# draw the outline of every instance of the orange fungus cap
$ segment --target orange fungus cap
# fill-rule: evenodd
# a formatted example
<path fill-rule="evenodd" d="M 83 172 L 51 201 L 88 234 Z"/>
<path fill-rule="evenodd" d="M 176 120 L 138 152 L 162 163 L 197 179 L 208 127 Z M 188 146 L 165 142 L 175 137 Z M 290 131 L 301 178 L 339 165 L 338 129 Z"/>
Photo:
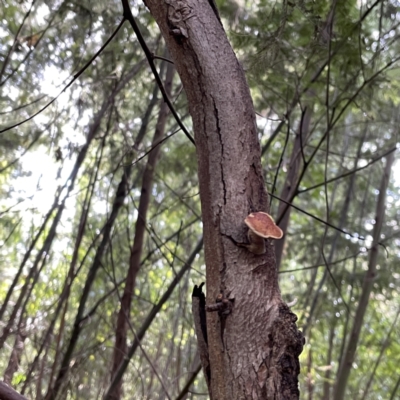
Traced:
<path fill-rule="evenodd" d="M 283 231 L 276 224 L 272 217 L 268 214 L 264 212 L 255 212 L 250 214 L 246 217 L 244 221 L 247 226 L 256 234 L 261 237 L 266 238 L 280 239 L 283 235 Z"/>

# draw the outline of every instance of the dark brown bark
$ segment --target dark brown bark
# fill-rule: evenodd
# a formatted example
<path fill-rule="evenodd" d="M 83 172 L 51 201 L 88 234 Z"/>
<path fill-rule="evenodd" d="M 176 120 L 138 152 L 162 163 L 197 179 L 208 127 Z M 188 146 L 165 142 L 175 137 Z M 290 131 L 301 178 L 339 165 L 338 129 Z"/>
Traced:
<path fill-rule="evenodd" d="M 207 301 L 212 304 L 221 292 L 233 300 L 233 310 L 226 318 L 222 327 L 218 313 L 207 313 L 207 327 L 211 374 L 210 399 L 298 399 L 299 354 L 302 350 L 302 335 L 295 326 L 296 317 L 282 301 L 279 290 L 273 245 L 268 242 L 266 254 L 256 256 L 234 244 L 246 242 L 246 231 L 243 220 L 252 211 L 268 211 L 268 197 L 265 189 L 260 160 L 260 147 L 257 135 L 253 105 L 243 71 L 208 0 L 173 1 L 147 0 L 146 4 L 159 25 L 186 91 L 195 134 L 204 234 L 205 255 L 207 270 Z"/>

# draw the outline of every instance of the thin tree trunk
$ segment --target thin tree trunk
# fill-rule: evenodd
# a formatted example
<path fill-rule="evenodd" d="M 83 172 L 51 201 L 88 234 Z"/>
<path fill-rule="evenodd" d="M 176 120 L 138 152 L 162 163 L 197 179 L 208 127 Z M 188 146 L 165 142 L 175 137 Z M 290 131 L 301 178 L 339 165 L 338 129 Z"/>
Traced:
<path fill-rule="evenodd" d="M 340 214 L 341 215 L 338 226 L 342 230 L 346 223 L 348 216 L 348 212 L 353 196 L 353 190 L 356 180 L 356 174 L 352 174 L 350 180 Z M 305 333 L 306 335 L 311 324 L 322 288 L 328 276 L 328 268 L 326 267 L 314 295 L 306 322 L 303 328 L 304 335 Z M 338 240 L 341 234 L 338 230 L 334 235 L 327 260 L 328 266 L 332 261 L 335 253 Z M 367 126 L 359 143 L 357 154 L 357 156 L 354 161 L 353 168 L 356 168 L 360 157 L 363 143 L 367 133 Z M 336 180 L 332 196 L 331 204 L 334 204 L 335 193 L 340 182 Z M 347 146 L 345 142 L 343 146 L 343 151 L 341 155 L 341 165 L 344 161 Z M 324 242 L 327 231 L 327 226 L 325 231 Z M 306 303 L 304 308 L 308 308 L 308 303 Z M 319 258 L 321 260 L 321 254 Z"/>
<path fill-rule="evenodd" d="M 218 313 L 207 313 L 207 330 L 211 372 L 211 400 L 260 399 L 290 400 L 299 398 L 298 382 L 299 366 L 298 356 L 302 350 L 302 335 L 295 326 L 296 317 L 282 301 L 279 290 L 273 244 L 267 243 L 267 253 L 257 256 L 234 244 L 246 242 L 246 229 L 243 220 L 252 211 L 268 211 L 268 197 L 265 189 L 260 160 L 260 150 L 252 101 L 244 73 L 229 43 L 215 10 L 207 0 L 189 0 L 184 2 L 175 0 L 147 0 L 146 4 L 159 25 L 181 79 L 187 95 L 195 136 L 203 223 L 207 282 L 207 303 L 212 304 L 219 295 L 228 297 L 233 308 L 231 313 L 220 318 Z M 124 0 L 125 14 L 128 6 Z"/>
<path fill-rule="evenodd" d="M 375 224 L 373 232 L 373 243 L 370 252 L 368 268 L 364 278 L 362 290 L 354 320 L 353 326 L 344 356 L 339 367 L 336 383 L 334 400 L 343 400 L 355 355 L 360 335 L 363 322 L 376 274 L 376 269 L 378 258 L 379 243 L 386 207 L 386 193 L 389 182 L 391 170 L 394 160 L 394 153 L 390 153 L 387 157 L 386 166 L 381 181 L 378 198 L 376 212 Z"/>
<path fill-rule="evenodd" d="M 132 69 L 121 81 L 109 96 L 106 97 L 101 108 L 94 118 L 93 122 L 90 126 L 85 145 L 81 149 L 78 155 L 73 169 L 66 183 L 67 191 L 61 204 L 57 206 L 58 201 L 62 191 L 61 189 L 56 195 L 53 207 L 46 216 L 45 222 L 42 225 L 41 229 L 34 239 L 30 248 L 25 256 L 17 274 L 7 294 L 5 301 L 0 310 L 0 316 L 2 316 L 5 310 L 14 288 L 17 283 L 24 266 L 28 259 L 36 243 L 40 236 L 40 232 L 44 230 L 45 226 L 53 211 L 57 208 L 57 213 L 53 220 L 52 225 L 42 247 L 36 257 L 27 277 L 17 301 L 10 316 L 8 323 L 4 329 L 0 341 L 0 349 L 1 349 L 11 329 L 12 325 L 24 298 L 27 292 L 33 290 L 33 282 L 31 285 L 31 280 L 38 277 L 37 271 L 37 267 L 43 254 L 49 251 L 56 233 L 58 223 L 62 216 L 64 209 L 66 200 L 73 189 L 79 172 L 91 144 L 97 133 L 103 118 L 116 96 L 136 73 L 141 69 L 142 63 L 137 63 Z"/>
<path fill-rule="evenodd" d="M 120 209 L 123 205 L 129 186 L 129 182 L 132 170 L 132 165 L 130 164 L 124 168 L 121 180 L 117 188 L 111 212 L 102 230 L 103 235 L 87 277 L 75 319 L 73 330 L 55 383 L 53 388 L 52 382 L 49 383 L 48 391 L 45 398 L 48 400 L 55 399 L 63 383 L 69 368 L 69 362 L 71 358 L 82 328 L 81 325 L 87 299 L 98 270 L 101 264 L 101 260 L 108 243 L 112 228 L 116 219 Z M 132 68 L 130 72 L 125 75 L 121 81 L 103 103 L 102 107 L 91 126 L 89 137 L 95 134 L 100 125 L 101 119 L 105 112 L 114 101 L 116 97 L 134 75 L 138 73 L 142 65 L 142 61 Z M 88 141 L 78 156 L 78 160 L 82 161 L 88 149 Z M 83 150 L 85 152 L 82 157 Z"/>
<path fill-rule="evenodd" d="M 5 383 L 0 381 L 0 399 L 3 400 L 28 400 L 28 399 L 17 392 Z"/>
<path fill-rule="evenodd" d="M 395 397 L 399 387 L 400 387 L 400 374 L 397 380 L 394 388 L 391 394 L 391 396 L 389 400 L 395 400 Z"/>
<path fill-rule="evenodd" d="M 372 174 L 373 170 L 370 170 L 363 194 L 360 194 L 363 200 L 359 208 L 360 209 L 359 222 L 359 227 L 358 231 L 361 231 L 364 223 L 364 216 L 366 212 L 366 205 L 368 197 L 370 193 L 370 189 Z M 346 315 L 342 330 L 341 339 L 341 344 L 337 360 L 337 364 L 340 366 L 344 355 L 350 319 L 352 316 L 349 310 Z M 352 272 L 350 276 L 349 283 L 350 289 L 347 297 L 349 304 L 352 302 L 353 294 L 355 288 L 354 284 L 356 277 L 357 263 L 357 259 L 356 255 L 353 259 L 353 265 Z"/>
<path fill-rule="evenodd" d="M 12 295 L 27 262 L 39 239 L 52 215 L 54 211 L 57 207 L 61 194 L 62 190 L 57 190 L 53 204 L 50 209 L 45 216 L 42 224 L 37 232 L 33 238 L 31 243 L 28 249 L 25 253 L 23 259 L 6 295 L 4 300 L 0 309 L 0 321 L 2 320 L 10 299 Z"/>
<path fill-rule="evenodd" d="M 331 382 L 331 377 L 332 373 L 331 368 L 332 360 L 332 356 L 334 344 L 335 333 L 337 322 L 337 318 L 334 316 L 331 320 L 330 332 L 329 334 L 328 351 L 326 363 L 326 368 L 323 387 L 323 395 L 322 400 L 330 400 Z"/>
<path fill-rule="evenodd" d="M 70 339 L 67 345 L 67 349 L 61 364 L 54 386 L 50 384 L 48 392 L 46 395 L 46 400 L 55 400 L 65 379 L 69 368 L 70 362 L 82 328 L 82 319 L 84 314 L 86 303 L 97 273 L 101 265 L 101 261 L 109 241 L 112 228 L 119 212 L 124 203 L 125 198 L 128 190 L 130 176 L 132 169 L 131 164 L 124 168 L 122 177 L 116 192 L 110 215 L 105 224 L 102 232 L 103 236 L 95 255 L 91 266 L 88 273 L 76 315 Z"/>
<path fill-rule="evenodd" d="M 86 195 L 80 216 L 74 248 L 69 269 L 56 309 L 53 314 L 53 318 L 43 340 L 42 345 L 30 368 L 26 381 L 22 389 L 22 394 L 24 394 L 25 387 L 28 383 L 29 377 L 33 371 L 43 349 L 50 339 L 56 322 L 62 309 L 63 310 L 59 327 L 55 342 L 55 353 L 51 370 L 48 379 L 49 385 L 50 387 L 58 364 L 58 359 L 60 352 L 60 346 L 61 340 L 64 334 L 65 322 L 65 318 L 68 308 L 68 301 L 72 285 L 77 275 L 76 269 L 76 265 L 78 261 L 79 252 L 86 228 L 87 218 L 89 214 L 91 202 L 96 185 L 97 179 L 102 157 L 106 136 L 108 135 L 109 129 L 107 129 L 107 135 L 105 135 L 101 144 L 101 155 L 98 159 L 96 169 L 94 175 L 90 180 L 91 184 L 91 190 L 87 190 Z M 41 383 L 39 379 L 38 386 L 38 392 L 41 396 Z"/>
<path fill-rule="evenodd" d="M 306 108 L 304 115 L 300 122 L 299 127 L 297 131 L 291 156 L 288 170 L 284 186 L 280 194 L 280 198 L 287 201 L 290 201 L 290 194 L 293 187 L 296 187 L 302 156 L 303 149 L 305 145 L 309 130 L 311 119 L 313 112 L 313 107 L 311 106 Z M 278 215 L 282 215 L 281 221 L 279 222 L 279 226 L 285 234 L 286 234 L 289 223 L 291 211 L 291 207 L 287 208 L 285 202 L 280 202 L 278 210 Z M 279 269 L 281 262 L 286 235 L 275 242 L 275 249 L 277 268 Z"/>
<path fill-rule="evenodd" d="M 308 394 L 308 400 L 313 400 L 314 384 L 313 385 L 312 370 L 312 348 L 311 346 L 308 352 L 307 363 L 307 373 L 306 382 Z"/>
<path fill-rule="evenodd" d="M 17 332 L 15 332 L 15 339 L 14 344 L 9 360 L 7 367 L 4 374 L 4 382 L 10 385 L 15 372 L 18 370 L 22 352 L 24 348 L 24 342 L 26 338 L 26 333 L 24 332 L 25 328 L 25 324 L 26 320 L 25 319 L 23 323 L 22 320 L 19 324 L 19 328 Z"/>
<path fill-rule="evenodd" d="M 134 340 L 117 372 L 116 372 L 110 385 L 104 397 L 104 400 L 111 400 L 111 394 L 114 393 L 114 387 L 118 386 L 118 381 L 122 379 L 122 377 L 126 370 L 132 357 L 139 346 L 139 343 L 142 339 L 156 316 L 163 306 L 168 300 L 176 287 L 184 275 L 190 268 L 196 256 L 201 250 L 203 246 L 203 239 L 201 239 L 181 269 L 177 274 L 170 284 L 168 288 L 164 293 L 157 304 L 155 305 L 146 318 L 141 327 L 137 332 Z"/>
<path fill-rule="evenodd" d="M 44 265 L 46 260 L 46 256 L 42 256 L 49 253 L 52 244 L 56 234 L 57 227 L 65 207 L 65 202 L 70 192 L 70 189 L 65 196 L 61 204 L 57 207 L 57 211 L 43 245 L 36 256 L 32 266 L 29 271 L 28 275 L 23 286 L 16 302 L 10 315 L 8 323 L 6 325 L 0 338 L 0 350 L 1 350 L 11 331 L 18 313 L 23 314 L 31 293 L 39 277 L 40 272 Z M 39 264 L 42 259 L 42 266 L 38 269 Z"/>
<path fill-rule="evenodd" d="M 400 310 L 398 310 L 397 314 L 390 328 L 384 341 L 381 346 L 381 348 L 373 369 L 367 383 L 362 397 L 361 400 L 366 400 L 369 393 L 370 388 L 375 377 L 376 371 L 379 365 L 385 351 L 390 343 L 390 338 L 393 331 L 397 323 L 400 314 Z"/>
<path fill-rule="evenodd" d="M 112 381 L 126 353 L 126 348 L 128 325 L 127 319 L 129 318 L 134 289 L 137 275 L 140 269 L 140 264 L 144 239 L 146 230 L 147 212 L 150 202 L 153 184 L 153 177 L 160 149 L 160 146 L 156 146 L 164 136 L 168 112 L 168 108 L 167 104 L 163 102 L 160 108 L 160 111 L 152 143 L 153 150 L 149 155 L 147 164 L 143 175 L 141 193 L 138 210 L 138 215 L 135 227 L 135 234 L 129 263 L 129 267 L 124 290 L 121 300 L 121 306 L 118 314 L 116 328 L 116 336 L 111 377 Z M 170 97 L 172 90 L 172 82 L 175 69 L 172 64 L 168 64 L 165 82 L 166 93 Z M 121 379 L 111 395 L 110 399 L 118 399 L 121 397 L 122 383 Z"/>
<path fill-rule="evenodd" d="M 193 371 L 191 372 L 189 377 L 183 388 L 179 393 L 175 400 L 184 400 L 187 396 L 189 390 L 201 369 L 201 363 L 199 362 L 198 361 L 197 365 Z"/>

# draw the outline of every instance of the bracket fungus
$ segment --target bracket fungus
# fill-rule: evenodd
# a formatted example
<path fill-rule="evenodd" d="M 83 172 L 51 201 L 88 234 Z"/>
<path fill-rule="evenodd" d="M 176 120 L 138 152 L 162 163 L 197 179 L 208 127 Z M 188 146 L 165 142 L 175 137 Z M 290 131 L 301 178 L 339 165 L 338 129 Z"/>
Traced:
<path fill-rule="evenodd" d="M 259 255 L 264 254 L 266 250 L 265 245 L 264 239 L 270 238 L 275 239 L 281 239 L 283 235 L 283 231 L 276 224 L 272 217 L 268 214 L 264 212 L 255 212 L 248 215 L 244 220 L 245 224 L 249 227 L 248 235 L 248 239 L 250 244 L 246 246 L 250 252 Z"/>

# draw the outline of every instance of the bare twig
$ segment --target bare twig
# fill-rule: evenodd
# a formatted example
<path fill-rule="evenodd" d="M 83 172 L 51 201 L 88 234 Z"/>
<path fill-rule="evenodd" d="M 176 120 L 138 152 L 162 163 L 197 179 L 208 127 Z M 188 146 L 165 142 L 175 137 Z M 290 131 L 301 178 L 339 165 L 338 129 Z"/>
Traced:
<path fill-rule="evenodd" d="M 131 11 L 128 0 L 122 0 L 123 10 L 123 16 L 124 20 L 128 20 L 137 37 L 138 40 L 145 54 L 155 78 L 158 85 L 165 101 L 178 124 L 190 141 L 195 145 L 195 141 L 186 128 L 182 122 L 176 111 L 173 106 L 166 92 L 160 77 L 155 66 L 154 61 L 154 56 L 148 47 L 143 37 Z"/>

